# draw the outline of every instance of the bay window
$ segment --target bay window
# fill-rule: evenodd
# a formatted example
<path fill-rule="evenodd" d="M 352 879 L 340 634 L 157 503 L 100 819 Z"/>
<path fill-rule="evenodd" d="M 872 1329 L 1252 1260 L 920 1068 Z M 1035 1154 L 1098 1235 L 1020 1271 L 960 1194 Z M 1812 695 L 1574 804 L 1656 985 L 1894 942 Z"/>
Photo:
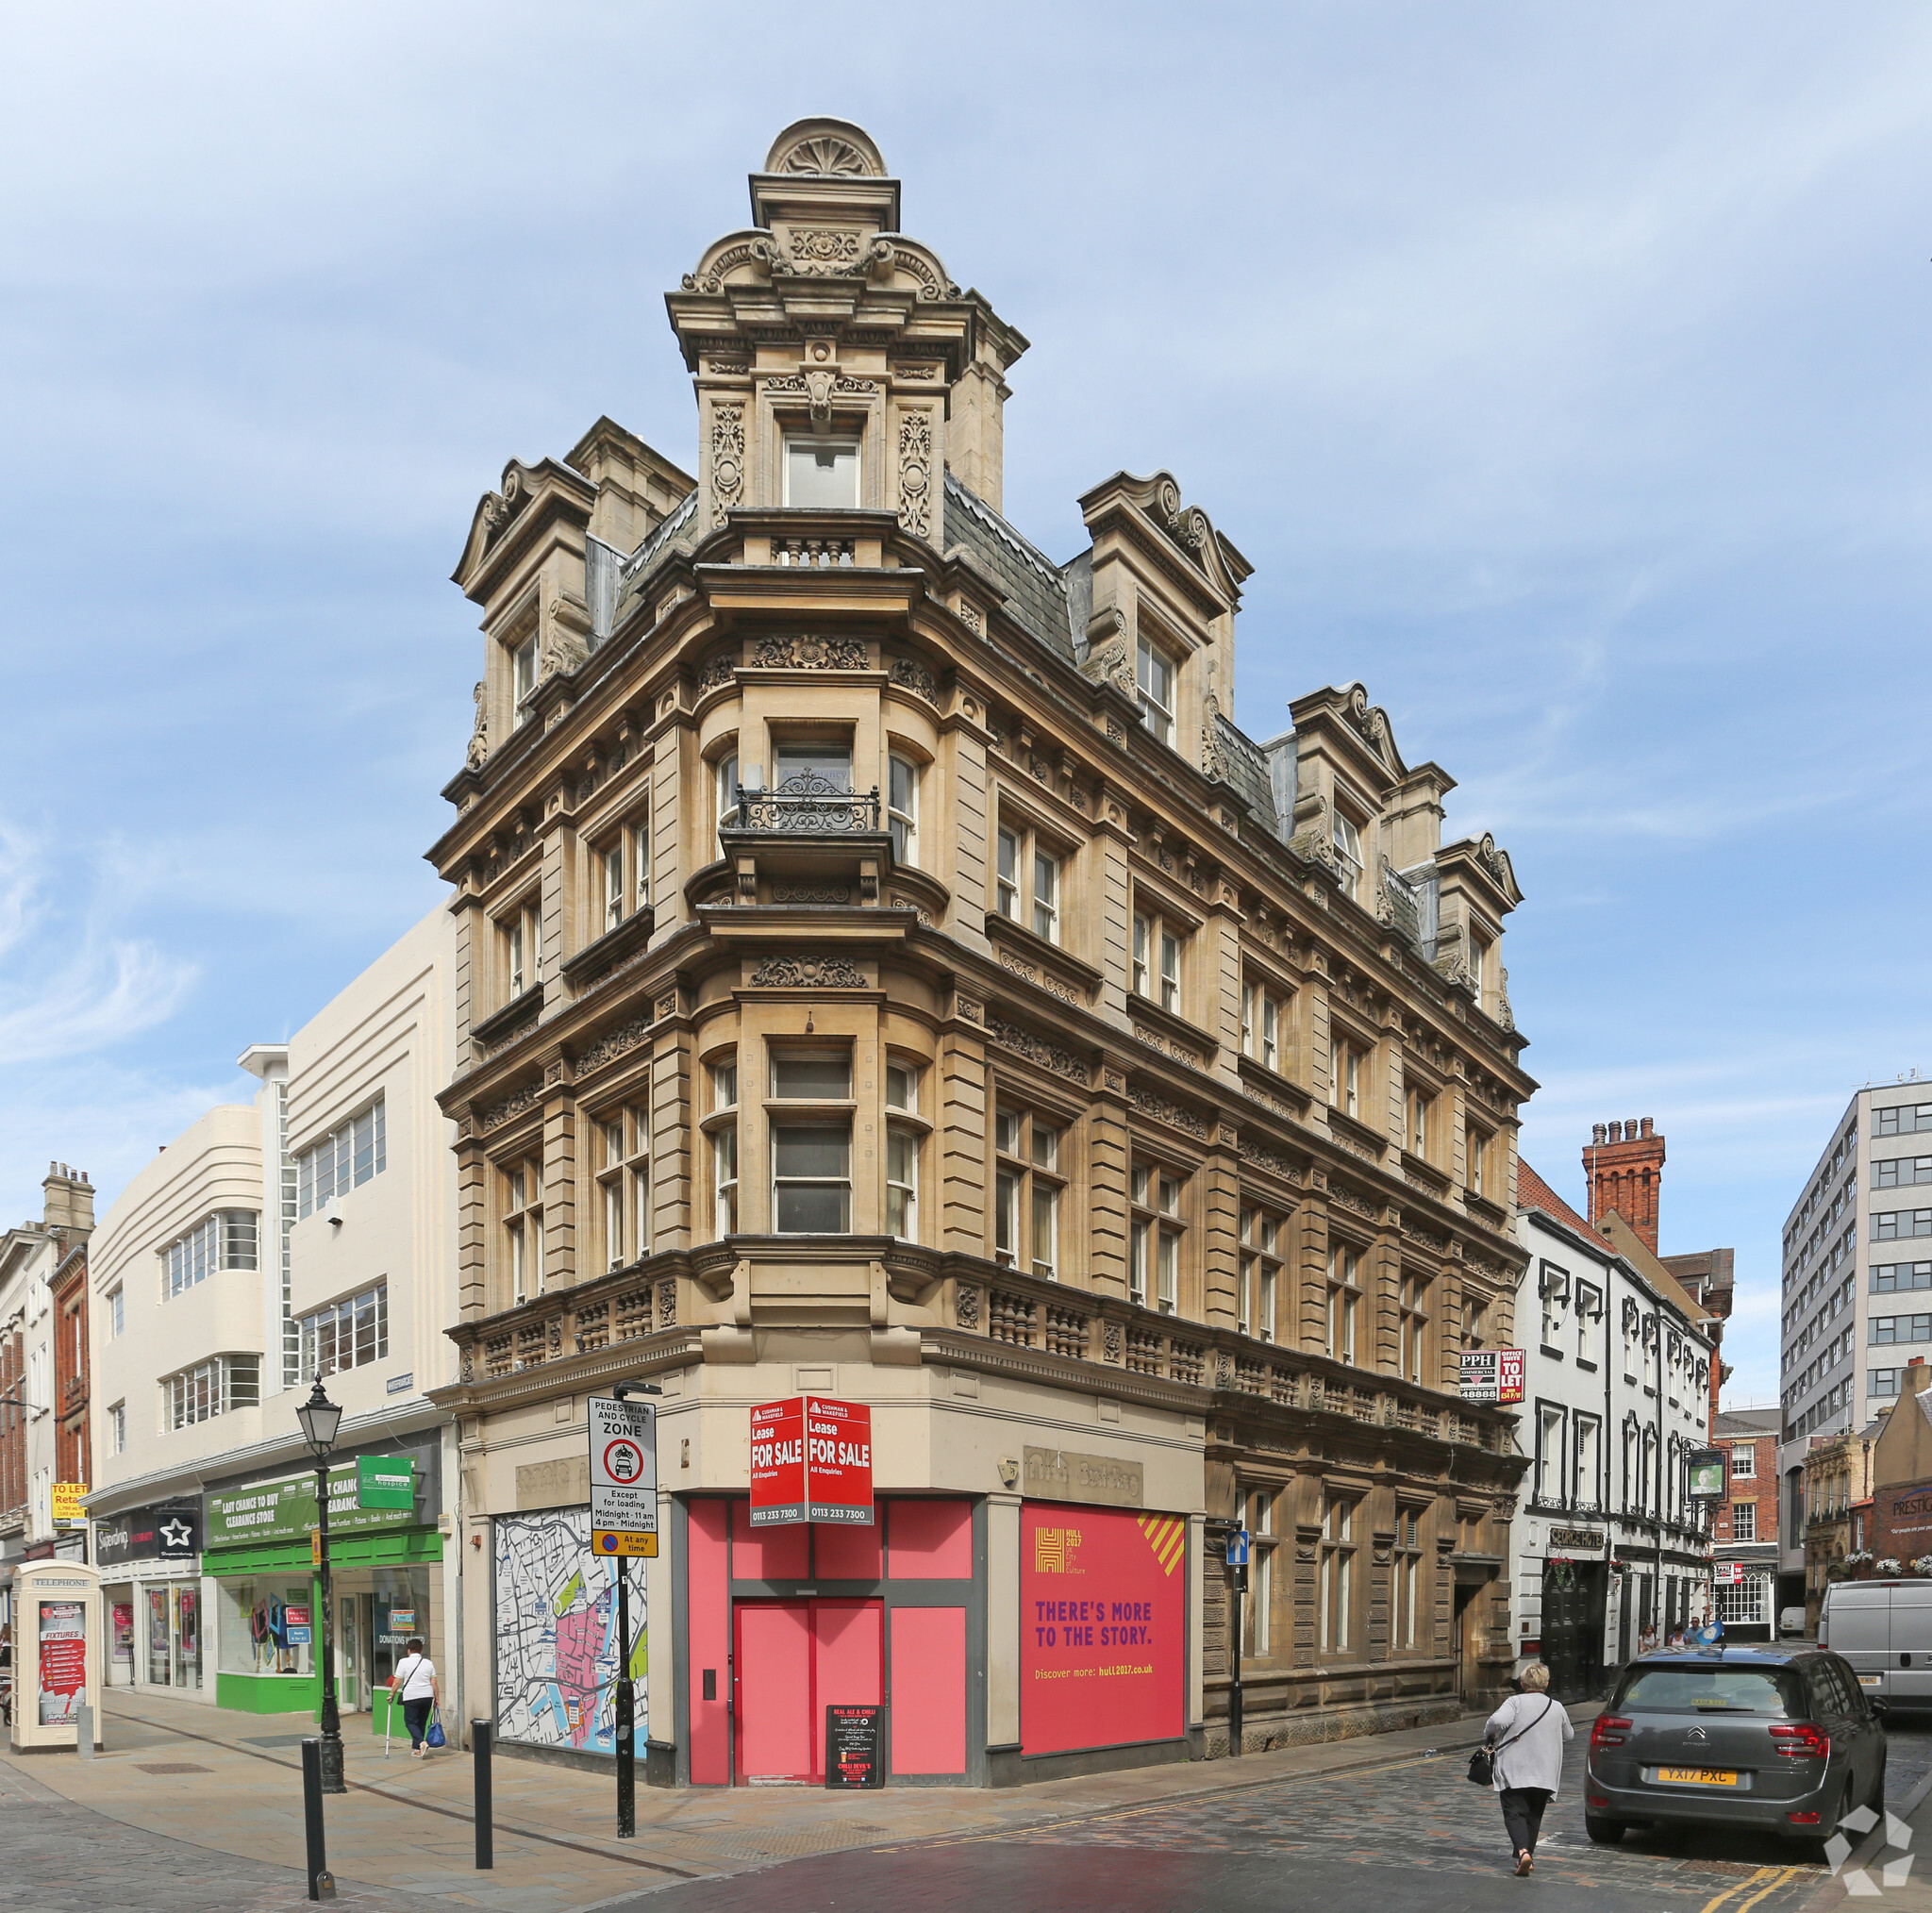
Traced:
<path fill-rule="evenodd" d="M 893 753 L 889 759 L 888 794 L 888 825 L 894 861 L 911 867 L 919 866 L 919 808 L 923 767 L 908 757 Z"/>
<path fill-rule="evenodd" d="M 851 1229 L 852 1065 L 849 1050 L 773 1050 L 768 1117 L 771 1144 L 771 1197 L 774 1232 L 783 1234 L 846 1234 Z"/>
<path fill-rule="evenodd" d="M 703 1124 L 710 1159 L 712 1200 L 712 1224 L 714 1237 L 721 1239 L 735 1233 L 738 1226 L 739 1148 L 738 1111 L 739 1093 L 736 1052 L 712 1060 L 708 1068 L 710 1112 Z"/>
<path fill-rule="evenodd" d="M 1060 1160 L 1063 1128 L 1036 1113 L 1004 1103 L 996 1106 L 994 1123 L 994 1259 L 1003 1266 L 1026 1270 L 1041 1280 L 1058 1280 L 1060 1269 L 1058 1232 L 1063 1184 Z"/>

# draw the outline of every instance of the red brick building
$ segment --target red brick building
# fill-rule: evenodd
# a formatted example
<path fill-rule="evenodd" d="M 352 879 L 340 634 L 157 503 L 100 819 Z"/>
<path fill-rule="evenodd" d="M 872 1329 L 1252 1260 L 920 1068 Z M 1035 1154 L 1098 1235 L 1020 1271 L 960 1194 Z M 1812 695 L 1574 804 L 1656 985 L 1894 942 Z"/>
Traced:
<path fill-rule="evenodd" d="M 1732 1411 L 1716 1418 L 1713 1445 L 1726 1453 L 1729 1497 L 1714 1508 L 1713 1547 L 1718 1612 L 1732 1639 L 1774 1639 L 1780 1514 L 1777 1452 L 1781 1410 L 1773 1407 Z"/>
<path fill-rule="evenodd" d="M 1659 1253 L 1660 1189 L 1667 1143 L 1651 1118 L 1596 1124 L 1583 1153 L 1590 1222 L 1600 1229 L 1607 1214 L 1618 1213 L 1703 1312 L 1711 1340 L 1721 1348 L 1723 1324 L 1732 1311 L 1735 1251 L 1724 1248 L 1668 1256 Z M 1720 1415 L 1721 1389 L 1731 1372 L 1719 1358 L 1712 1361 L 1709 1381 L 1708 1426 L 1715 1439 Z"/>

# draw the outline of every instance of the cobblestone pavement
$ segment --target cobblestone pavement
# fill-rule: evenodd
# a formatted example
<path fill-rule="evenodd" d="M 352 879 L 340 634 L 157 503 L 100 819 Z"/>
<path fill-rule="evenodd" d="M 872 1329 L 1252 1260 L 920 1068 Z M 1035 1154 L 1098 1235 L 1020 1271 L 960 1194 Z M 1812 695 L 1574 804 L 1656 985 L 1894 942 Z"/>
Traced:
<path fill-rule="evenodd" d="M 0 1762 L 0 1905 L 8 1913 L 291 1913 L 309 1907 L 305 1875 L 285 1868 L 254 1862 L 116 1822 L 67 1799 Z M 343 1885 L 339 1888 L 337 1904 L 365 1913 L 441 1913 L 448 1903 Z"/>
<path fill-rule="evenodd" d="M 1511 1879 L 1497 1800 L 1467 1783 L 1463 1756 L 1417 1759 L 1343 1775 L 1280 1780 L 1196 1798 L 1085 1815 L 1029 1828 L 880 1847 L 655 1891 L 626 1905 L 647 1913 L 881 1913 L 913 1905 L 923 1913 L 995 1905 L 1002 1913 L 1147 1913 L 1200 1906 L 1224 1913 L 1384 1903 L 1428 1913 L 1493 1908 L 1499 1896 L 1533 1889 L 1540 1909 L 1654 1909 L 1654 1913 L 1793 1913 L 1817 1897 L 1839 1898 L 1824 1869 L 1773 1840 L 1744 1834 L 1631 1832 L 1620 1847 L 1594 1847 L 1582 1830 L 1584 1737 L 1580 1734 L 1566 1761 L 1564 1788 L 1548 1813 L 1532 1882 Z M 1890 1803 L 1900 1805 L 1932 1763 L 1931 1723 L 1894 1730 L 1887 1782 Z"/>

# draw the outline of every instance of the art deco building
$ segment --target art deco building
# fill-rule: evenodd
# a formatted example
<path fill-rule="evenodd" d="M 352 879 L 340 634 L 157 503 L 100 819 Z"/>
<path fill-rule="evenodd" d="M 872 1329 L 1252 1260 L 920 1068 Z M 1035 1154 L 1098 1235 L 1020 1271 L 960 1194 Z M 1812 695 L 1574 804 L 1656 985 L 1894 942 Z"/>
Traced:
<path fill-rule="evenodd" d="M 1242 1655 L 1249 1747 L 1439 1719 L 1507 1677 L 1507 1530 L 1521 1469 L 1509 1419 L 1457 1400 L 1461 1349 L 1507 1341 L 1523 1252 L 1511 1230 L 1517 1109 L 1530 1091 L 1506 995 L 1503 924 L 1521 893 L 1491 840 L 1441 840 L 1447 774 L 1407 761 L 1361 685 L 1311 691 L 1265 745 L 1231 723 L 1244 557 L 1167 474 L 1106 477 L 1079 500 L 1091 543 L 1056 564 L 1002 516 L 1002 411 L 1025 340 L 900 226 L 900 186 L 858 127 L 819 120 L 785 131 L 751 184 L 752 225 L 712 244 L 667 302 L 698 406 L 696 477 L 604 418 L 563 458 L 511 464 L 477 511 L 455 579 L 483 613 L 476 731 L 434 857 L 460 927 L 458 1070 L 443 1102 L 459 1127 L 461 1384 L 435 1394 L 460 1418 L 465 1574 L 470 1692 L 493 1682 L 506 1743 L 608 1751 L 611 1565 L 587 1555 L 585 1397 L 624 1377 L 658 1383 L 664 1554 L 647 1569 L 653 1777 L 706 1784 L 821 1773 L 824 1703 L 886 1701 L 892 1780 L 1003 1780 L 1224 1749 L 1231 1598 L 1210 1523 L 1240 1518 L 1254 1536 Z M 873 1528 L 753 1527 L 746 1504 L 750 1409 L 801 1393 L 871 1407 L 878 1518 Z"/>

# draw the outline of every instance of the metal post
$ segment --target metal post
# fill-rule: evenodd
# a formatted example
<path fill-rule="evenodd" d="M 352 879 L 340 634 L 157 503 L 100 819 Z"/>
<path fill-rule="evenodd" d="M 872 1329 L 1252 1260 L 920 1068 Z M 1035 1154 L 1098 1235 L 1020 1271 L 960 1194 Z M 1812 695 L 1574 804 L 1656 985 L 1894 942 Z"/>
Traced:
<path fill-rule="evenodd" d="M 332 1586 L 329 1543 L 327 1470 L 325 1458 L 319 1461 L 316 1472 L 321 1586 L 321 1624 L 313 1630 L 313 1639 L 322 1655 L 323 1695 L 320 1722 L 323 1791 L 342 1795 L 346 1790 L 332 1647 Z"/>
<path fill-rule="evenodd" d="M 76 1739 L 76 1751 L 79 1757 L 92 1760 L 94 1754 L 95 1731 L 93 1722 L 93 1709 L 82 1702 L 76 1707 L 75 1714 L 77 1733 Z"/>
<path fill-rule="evenodd" d="M 315 1738 L 305 1738 L 301 1743 L 308 1881 L 308 1897 L 312 1901 L 335 1898 L 335 1882 L 326 1868 L 323 1802 L 323 1743 Z"/>
<path fill-rule="evenodd" d="M 473 1720 L 470 1724 L 474 1767 L 474 1803 L 475 1855 L 475 1869 L 493 1870 L 493 1846 L 491 1754 L 492 1724 L 490 1721 Z"/>
<path fill-rule="evenodd" d="M 1243 1752 L 1244 1722 L 1244 1699 L 1242 1683 L 1243 1604 L 1247 1569 L 1239 1566 L 1233 1572 L 1234 1616 L 1231 1686 L 1228 1696 L 1229 1756 L 1236 1756 Z"/>
<path fill-rule="evenodd" d="M 615 1728 L 617 1786 L 618 1838 L 626 1839 L 635 1838 L 635 1756 L 634 1740 L 635 1701 L 630 1671 L 630 1639 L 627 1557 L 618 1557 L 619 1667 L 615 1693 Z"/>

